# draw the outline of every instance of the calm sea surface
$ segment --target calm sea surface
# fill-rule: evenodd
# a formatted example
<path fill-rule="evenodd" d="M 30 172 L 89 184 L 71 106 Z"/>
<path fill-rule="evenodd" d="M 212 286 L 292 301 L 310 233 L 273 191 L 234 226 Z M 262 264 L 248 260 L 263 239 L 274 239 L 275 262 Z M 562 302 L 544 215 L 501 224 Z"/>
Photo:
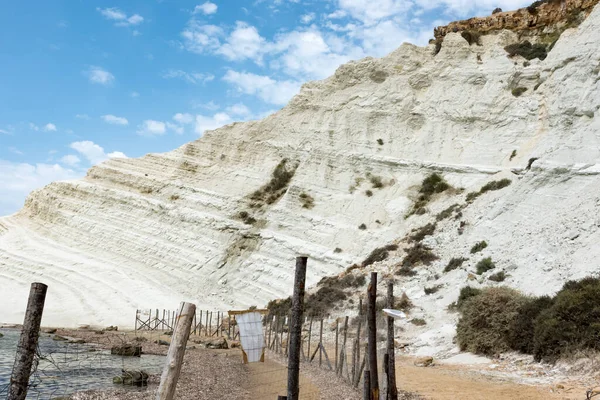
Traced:
<path fill-rule="evenodd" d="M 151 355 L 142 355 L 142 357 L 123 357 L 110 355 L 110 351 L 103 350 L 95 351 L 97 347 L 85 344 L 70 344 L 66 342 L 55 341 L 45 335 L 40 337 L 39 346 L 39 351 L 41 355 L 37 368 L 30 380 L 30 387 L 27 399 L 50 399 L 67 395 L 79 391 L 93 389 L 109 389 L 117 387 L 112 384 L 113 376 L 121 376 L 121 369 L 143 370 L 151 374 L 160 374 L 166 357 Z M 10 378 L 20 331 L 9 329 L 0 329 L 4 337 L 0 338 L 0 398 L 4 398 Z"/>

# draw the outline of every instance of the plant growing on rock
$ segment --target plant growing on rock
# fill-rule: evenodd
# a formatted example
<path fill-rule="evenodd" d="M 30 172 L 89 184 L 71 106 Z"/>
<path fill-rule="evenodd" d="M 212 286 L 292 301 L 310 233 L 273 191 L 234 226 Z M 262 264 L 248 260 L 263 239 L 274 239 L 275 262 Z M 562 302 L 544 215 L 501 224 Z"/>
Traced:
<path fill-rule="evenodd" d="M 361 224 L 360 224 L 358 228 L 361 230 L 366 230 L 367 228 L 367 226 L 363 223 Z"/>
<path fill-rule="evenodd" d="M 529 89 L 525 87 L 519 87 L 512 89 L 511 94 L 516 97 L 520 97 L 523 94 Z"/>
<path fill-rule="evenodd" d="M 492 260 L 491 257 L 488 257 L 483 259 L 476 264 L 476 271 L 478 275 L 481 275 L 486 272 L 495 268 L 495 265 Z"/>
<path fill-rule="evenodd" d="M 483 194 L 490 191 L 497 191 L 509 186 L 512 183 L 510 179 L 504 178 L 505 179 L 490 182 L 486 184 L 477 192 L 471 192 L 467 194 L 466 199 L 467 202 L 470 203 Z"/>
<path fill-rule="evenodd" d="M 306 193 L 304 193 L 304 192 L 300 194 L 299 197 L 302 203 L 302 207 L 308 209 L 312 209 L 314 206 L 314 198 Z"/>
<path fill-rule="evenodd" d="M 462 266 L 462 264 L 468 259 L 464 258 L 452 258 L 447 265 L 444 270 L 444 272 L 449 272 L 458 268 Z"/>
<path fill-rule="evenodd" d="M 508 53 L 509 57 L 513 57 L 518 55 L 530 60 L 537 58 L 543 61 L 547 56 L 547 49 L 545 45 L 541 44 L 532 44 L 528 41 L 523 41 L 525 42 L 511 44 L 505 47 L 505 51 Z"/>
<path fill-rule="evenodd" d="M 425 206 L 428 204 L 434 194 L 444 192 L 452 187 L 446 182 L 442 176 L 436 173 L 433 173 L 424 179 L 419 190 L 419 196 L 411 212 L 406 216 L 408 217 L 414 214 L 420 215 L 426 212 Z"/>
<path fill-rule="evenodd" d="M 474 254 L 481 251 L 486 248 L 487 248 L 488 245 L 486 241 L 482 241 L 477 243 L 471 248 L 470 253 L 473 254 Z"/>
<path fill-rule="evenodd" d="M 273 171 L 269 182 L 251 195 L 251 200 L 257 203 L 272 204 L 284 195 L 298 167 L 297 163 L 290 166 L 288 159 L 283 159 L 276 167 Z"/>
<path fill-rule="evenodd" d="M 423 240 L 426 236 L 430 236 L 434 234 L 436 228 L 436 224 L 434 223 L 428 223 L 428 224 L 416 230 L 414 234 L 409 237 L 409 240 L 413 242 L 419 242 Z"/>
<path fill-rule="evenodd" d="M 363 268 L 367 266 L 374 264 L 372 263 L 383 261 L 388 258 L 390 251 L 394 251 L 398 249 L 398 246 L 394 244 L 391 244 L 386 246 L 373 250 L 367 258 L 361 264 Z"/>
<path fill-rule="evenodd" d="M 498 272 L 489 276 L 488 279 L 489 280 L 495 282 L 502 282 L 506 279 L 506 275 L 504 271 L 499 271 L 501 272 Z"/>

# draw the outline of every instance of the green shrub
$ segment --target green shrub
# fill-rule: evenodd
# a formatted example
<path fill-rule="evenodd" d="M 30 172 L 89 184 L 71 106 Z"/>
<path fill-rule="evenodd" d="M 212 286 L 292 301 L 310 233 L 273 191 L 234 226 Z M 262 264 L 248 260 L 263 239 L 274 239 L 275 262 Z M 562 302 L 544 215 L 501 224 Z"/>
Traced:
<path fill-rule="evenodd" d="M 410 241 L 419 242 L 423 240 L 426 236 L 430 236 L 434 234 L 436 228 L 436 224 L 432 223 L 428 223 L 428 224 L 416 230 L 414 234 L 409 237 Z"/>
<path fill-rule="evenodd" d="M 401 265 L 403 266 L 412 268 L 420 264 L 428 265 L 439 258 L 432 252 L 430 248 L 420 243 L 416 243 L 414 246 L 406 250 L 407 254 L 403 260 Z"/>
<path fill-rule="evenodd" d="M 498 272 L 489 276 L 488 279 L 488 280 L 496 282 L 502 282 L 506 279 L 506 275 L 504 271 L 499 271 L 501 272 Z"/>
<path fill-rule="evenodd" d="M 482 292 L 481 289 L 473 288 L 469 286 L 466 286 L 461 289 L 459 296 L 456 303 L 458 309 L 462 308 L 466 301 L 472 297 L 479 295 Z"/>
<path fill-rule="evenodd" d="M 486 241 L 482 241 L 477 243 L 471 248 L 470 253 L 473 254 L 474 254 L 481 251 L 486 248 L 487 248 L 488 245 Z"/>
<path fill-rule="evenodd" d="M 519 351 L 528 354 L 532 354 L 534 350 L 534 337 L 535 321 L 541 312 L 549 308 L 552 304 L 552 299 L 548 295 L 536 298 L 529 298 L 527 302 L 522 306 L 518 315 L 513 321 L 509 330 L 508 337 L 508 343 L 513 350 Z"/>
<path fill-rule="evenodd" d="M 275 168 L 272 173 L 270 181 L 251 195 L 251 200 L 254 200 L 257 204 L 260 203 L 272 204 L 284 195 L 298 167 L 298 163 L 289 167 L 287 159 L 283 159 Z"/>
<path fill-rule="evenodd" d="M 535 157 L 528 159 L 528 164 L 526 168 L 526 170 L 530 170 L 534 162 L 538 160 L 540 158 Z"/>
<path fill-rule="evenodd" d="M 361 230 L 366 230 L 367 228 L 367 226 L 363 223 L 357 227 Z"/>
<path fill-rule="evenodd" d="M 334 253 L 342 253 L 343 250 L 340 248 L 338 247 L 334 249 Z"/>
<path fill-rule="evenodd" d="M 442 285 L 434 285 L 436 286 L 429 287 L 425 287 L 424 290 L 425 294 L 428 295 L 436 293 L 441 287 L 442 289 Z"/>
<path fill-rule="evenodd" d="M 378 262 L 385 260 L 388 256 L 390 251 L 394 251 L 398 249 L 398 246 L 394 244 L 391 244 L 384 247 L 378 248 L 372 251 L 368 257 L 361 263 L 363 268 L 372 264 Z"/>
<path fill-rule="evenodd" d="M 176 201 L 176 200 L 180 199 L 180 196 L 175 194 L 174 194 L 170 196 L 170 200 L 172 201 Z"/>
<path fill-rule="evenodd" d="M 481 275 L 486 272 L 490 270 L 495 268 L 495 265 L 492 260 L 491 257 L 488 257 L 483 259 L 476 264 L 476 270 L 478 275 Z"/>
<path fill-rule="evenodd" d="M 377 139 L 377 142 L 379 145 L 383 145 L 384 143 L 384 141 L 380 138 L 381 139 Z"/>
<path fill-rule="evenodd" d="M 399 269 L 396 271 L 396 275 L 400 276 L 411 277 L 416 275 L 417 273 L 418 272 L 414 271 L 412 266 L 406 265 L 401 265 Z"/>
<path fill-rule="evenodd" d="M 509 159 L 509 161 L 512 161 L 517 155 L 517 150 L 513 150 Z"/>
<path fill-rule="evenodd" d="M 503 179 L 489 182 L 482 187 L 478 192 L 472 192 L 468 193 L 465 200 L 469 203 L 475 200 L 476 198 L 489 191 L 494 191 L 502 189 L 508 186 L 512 183 L 510 179 L 505 178 Z"/>
<path fill-rule="evenodd" d="M 408 217 L 414 214 L 421 215 L 427 212 L 425 207 L 429 202 L 434 193 L 441 193 L 447 190 L 451 187 L 443 178 L 443 177 L 435 172 L 424 179 L 419 190 L 419 196 L 413 207 L 412 211 L 405 217 Z"/>
<path fill-rule="evenodd" d="M 536 360 L 554 361 L 563 356 L 574 353 L 580 350 L 600 350 L 600 279 L 591 277 L 576 281 L 567 282 L 554 298 L 551 306 L 540 313 L 535 322 L 533 355 Z"/>
<path fill-rule="evenodd" d="M 528 41 L 523 41 L 525 42 L 511 44 L 505 47 L 505 50 L 509 55 L 511 57 L 518 55 L 530 60 L 537 58 L 543 61 L 547 56 L 547 49 L 545 45 L 541 44 L 532 44 Z"/>
<path fill-rule="evenodd" d="M 519 87 L 512 89 L 511 94 L 516 97 L 520 97 L 523 94 L 529 89 L 525 87 Z"/>
<path fill-rule="evenodd" d="M 462 264 L 468 259 L 464 258 L 452 258 L 447 265 L 444 270 L 444 272 L 449 272 L 458 268 L 462 266 Z"/>
<path fill-rule="evenodd" d="M 459 309 L 461 313 L 457 326 L 457 341 L 461 350 L 490 356 L 510 350 L 508 339 L 511 327 L 518 315 L 520 309 L 528 299 L 515 290 L 504 287 L 488 288 L 481 291 L 478 295 L 468 298 Z"/>
<path fill-rule="evenodd" d="M 476 44 L 481 47 L 481 33 L 476 31 L 462 31 L 461 35 L 469 44 L 470 45 Z"/>
<path fill-rule="evenodd" d="M 365 194 L 366 194 L 367 197 L 371 197 L 373 196 L 373 192 L 370 190 L 366 190 Z"/>
<path fill-rule="evenodd" d="M 371 175 L 369 178 L 372 184 L 372 187 L 378 189 L 385 187 L 382 181 L 382 178 L 378 176 Z"/>
<path fill-rule="evenodd" d="M 439 213 L 438 215 L 437 213 L 436 219 L 437 221 L 441 221 L 450 217 L 455 210 L 460 208 L 460 204 L 453 204 Z"/>
<path fill-rule="evenodd" d="M 415 318 L 409 321 L 409 322 L 413 324 L 414 325 L 419 326 L 423 326 L 427 324 L 425 320 L 421 318 Z"/>
<path fill-rule="evenodd" d="M 404 292 L 400 298 L 395 303 L 395 307 L 393 308 L 406 312 L 410 311 L 414 306 L 414 305 L 405 292 Z"/>
<path fill-rule="evenodd" d="M 314 198 L 306 193 L 305 194 L 304 192 L 300 194 L 299 197 L 300 198 L 302 203 L 302 207 L 308 209 L 312 209 L 314 206 Z"/>

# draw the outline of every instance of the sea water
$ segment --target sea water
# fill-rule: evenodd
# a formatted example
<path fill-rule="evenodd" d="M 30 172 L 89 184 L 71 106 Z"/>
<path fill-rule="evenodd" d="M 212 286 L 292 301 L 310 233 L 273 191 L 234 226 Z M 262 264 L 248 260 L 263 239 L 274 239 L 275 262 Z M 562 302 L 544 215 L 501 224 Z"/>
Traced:
<path fill-rule="evenodd" d="M 143 370 L 150 374 L 160 374 L 165 361 L 165 356 L 149 355 L 143 355 L 139 357 L 126 357 L 110 355 L 110 351 L 104 350 L 90 344 L 77 344 L 52 340 L 51 336 L 42 335 L 39 339 L 39 349 L 33 369 L 27 399 L 49 399 L 65 396 L 79 391 L 92 389 L 103 390 L 114 388 L 125 388 L 121 385 L 117 386 L 113 385 L 112 378 L 121 375 L 122 369 L 133 370 Z M 5 398 L 14 362 L 20 331 L 15 329 L 0 329 L 4 337 L 0 338 L 0 398 Z"/>

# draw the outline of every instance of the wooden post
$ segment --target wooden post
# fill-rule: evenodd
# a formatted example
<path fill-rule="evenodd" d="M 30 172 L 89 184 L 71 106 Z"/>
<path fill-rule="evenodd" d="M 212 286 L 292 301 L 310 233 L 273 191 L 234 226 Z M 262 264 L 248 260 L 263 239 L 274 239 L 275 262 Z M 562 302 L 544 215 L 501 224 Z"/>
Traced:
<path fill-rule="evenodd" d="M 271 343 L 272 329 L 273 325 L 274 315 L 270 315 L 269 330 L 268 337 L 267 346 L 270 350 Z"/>
<path fill-rule="evenodd" d="M 304 304 L 305 286 L 307 262 L 307 257 L 296 257 L 296 269 L 294 287 L 294 291 L 292 299 L 292 317 L 288 328 L 291 335 L 289 338 L 290 346 L 288 362 L 288 389 L 287 400 L 299 400 L 299 386 L 300 352 L 303 314 L 304 310 Z"/>
<path fill-rule="evenodd" d="M 231 317 L 232 316 L 228 315 L 228 334 L 227 332 L 228 339 L 231 339 Z"/>
<path fill-rule="evenodd" d="M 311 353 L 310 354 L 311 346 L 312 328 L 313 322 L 313 318 L 311 315 L 310 321 L 308 335 L 308 344 L 307 353 L 307 357 L 310 357 Z"/>
<path fill-rule="evenodd" d="M 339 344 L 339 319 L 336 319 L 336 326 L 335 345 L 335 370 L 337 374 L 338 368 L 338 364 L 339 352 L 338 354 L 339 348 L 338 350 Z"/>
<path fill-rule="evenodd" d="M 347 365 L 347 350 L 346 352 L 347 338 L 348 325 L 349 317 L 347 316 L 345 317 L 344 326 L 344 334 L 343 338 L 341 354 L 340 358 L 339 371 L 338 375 L 342 375 L 343 373 L 343 369 L 344 363 L 345 361 Z"/>
<path fill-rule="evenodd" d="M 387 348 L 388 362 L 387 367 L 388 385 L 387 400 L 398 400 L 398 395 L 396 379 L 395 356 L 395 349 L 394 338 L 395 334 L 394 325 L 394 318 L 387 316 L 387 326 L 388 330 L 387 335 Z M 392 310 L 394 307 L 393 281 L 389 281 L 387 289 L 387 307 Z"/>
<path fill-rule="evenodd" d="M 136 331 L 137 333 L 138 327 L 139 311 L 139 309 L 136 309 L 136 313 L 135 326 L 134 331 Z"/>
<path fill-rule="evenodd" d="M 369 362 L 365 362 L 366 366 L 364 373 L 363 388 L 363 400 L 373 400 L 371 390 L 371 378 Z M 364 358 L 368 358 L 368 353 L 366 353 Z M 380 399 L 376 399 L 374 400 L 378 400 Z"/>
<path fill-rule="evenodd" d="M 363 319 L 363 303 L 362 298 L 363 297 L 359 298 L 359 317 L 357 329 L 357 335 L 356 339 L 357 343 L 356 350 L 356 356 L 355 360 L 357 364 L 357 368 L 361 358 L 360 355 L 361 343 L 360 339 Z M 358 372 L 358 375 L 353 377 L 356 381 L 359 381 L 362 374 L 362 372 Z"/>
<path fill-rule="evenodd" d="M 323 318 L 321 318 L 320 324 L 319 343 L 319 367 L 323 366 L 322 365 L 322 358 L 323 338 Z"/>
<path fill-rule="evenodd" d="M 370 373 L 370 378 L 371 396 L 372 400 L 379 400 L 379 387 L 377 365 L 377 346 L 376 305 L 377 283 L 377 272 L 371 272 L 371 280 L 368 287 L 367 317 L 368 335 L 368 357 Z"/>
<path fill-rule="evenodd" d="M 8 390 L 7 400 L 24 400 L 27 395 L 30 375 L 37 347 L 42 316 L 48 287 L 44 284 L 40 283 L 33 283 L 31 286 L 22 330 L 17 348 L 17 352 Z"/>
<path fill-rule="evenodd" d="M 189 338 L 193 317 L 196 307 L 194 304 L 182 302 L 180 306 L 180 311 L 178 317 L 178 322 L 170 344 L 163 373 L 162 373 L 160 385 L 156 396 L 156 400 L 174 400 L 176 388 L 184 358 L 186 346 Z"/>

